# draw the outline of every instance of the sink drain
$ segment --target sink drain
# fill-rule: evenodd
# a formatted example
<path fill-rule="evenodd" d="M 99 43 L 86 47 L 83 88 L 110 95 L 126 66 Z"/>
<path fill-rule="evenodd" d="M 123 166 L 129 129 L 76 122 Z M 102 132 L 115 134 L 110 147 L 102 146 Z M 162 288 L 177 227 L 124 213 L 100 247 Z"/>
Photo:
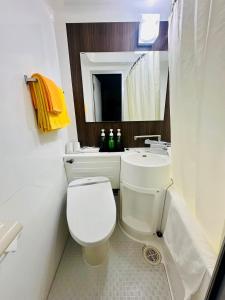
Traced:
<path fill-rule="evenodd" d="M 152 246 L 144 246 L 143 249 L 143 255 L 146 261 L 151 264 L 153 265 L 157 265 L 161 263 L 161 259 L 162 259 L 161 255 L 158 249 Z"/>

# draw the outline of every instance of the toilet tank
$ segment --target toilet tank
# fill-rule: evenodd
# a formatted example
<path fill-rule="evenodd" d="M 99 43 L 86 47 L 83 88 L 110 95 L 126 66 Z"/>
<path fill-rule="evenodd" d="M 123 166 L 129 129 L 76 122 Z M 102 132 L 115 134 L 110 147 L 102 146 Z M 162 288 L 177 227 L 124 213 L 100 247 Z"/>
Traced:
<path fill-rule="evenodd" d="M 105 152 L 107 153 L 86 153 L 72 154 L 68 154 L 64 156 L 64 164 L 66 172 L 68 183 L 76 179 L 88 177 L 103 176 L 109 178 L 113 189 L 119 189 L 120 185 L 120 153 L 111 153 Z"/>

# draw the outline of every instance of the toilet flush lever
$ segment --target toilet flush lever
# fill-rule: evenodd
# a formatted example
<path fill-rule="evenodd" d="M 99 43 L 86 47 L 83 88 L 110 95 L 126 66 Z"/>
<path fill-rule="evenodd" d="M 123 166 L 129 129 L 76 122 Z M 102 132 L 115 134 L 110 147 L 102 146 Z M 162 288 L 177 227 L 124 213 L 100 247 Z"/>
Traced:
<path fill-rule="evenodd" d="M 70 164 L 73 164 L 74 163 L 74 159 L 70 159 L 70 160 L 65 161 Z"/>

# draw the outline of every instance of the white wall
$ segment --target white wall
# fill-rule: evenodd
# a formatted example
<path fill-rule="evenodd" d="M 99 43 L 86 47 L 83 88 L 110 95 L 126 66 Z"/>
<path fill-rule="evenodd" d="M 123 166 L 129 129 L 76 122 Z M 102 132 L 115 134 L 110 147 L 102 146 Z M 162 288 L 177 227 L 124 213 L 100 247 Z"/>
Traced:
<path fill-rule="evenodd" d="M 73 93 L 72 87 L 71 74 L 69 56 L 67 36 L 66 29 L 65 17 L 64 4 L 64 0 L 46 0 L 52 8 L 54 12 L 54 24 L 56 39 L 58 53 L 60 70 L 61 72 L 61 79 L 63 88 L 67 101 L 68 108 L 71 113 L 70 115 L 71 119 L 71 125 L 68 129 L 70 139 L 73 139 L 77 140 L 77 131 L 76 126 L 75 113 Z"/>
<path fill-rule="evenodd" d="M 38 300 L 45 299 L 68 235 L 65 222 L 64 210 L 66 191 L 66 181 L 62 158 L 65 142 L 70 138 L 66 129 L 46 134 L 40 134 L 36 126 L 35 114 L 31 102 L 30 94 L 23 80 L 23 74 L 29 75 L 35 72 L 40 72 L 53 79 L 61 86 L 60 75 L 52 11 L 42 0 L 8 0 L 1 3 L 0 18 L 0 35 L 1 39 L 0 56 L 0 97 L 1 101 L 0 108 L 1 113 L 0 126 L 0 221 L 9 220 L 16 220 L 22 223 L 24 227 L 18 246 L 18 251 L 14 254 L 8 254 L 0 264 L 0 299 L 9 300 Z"/>

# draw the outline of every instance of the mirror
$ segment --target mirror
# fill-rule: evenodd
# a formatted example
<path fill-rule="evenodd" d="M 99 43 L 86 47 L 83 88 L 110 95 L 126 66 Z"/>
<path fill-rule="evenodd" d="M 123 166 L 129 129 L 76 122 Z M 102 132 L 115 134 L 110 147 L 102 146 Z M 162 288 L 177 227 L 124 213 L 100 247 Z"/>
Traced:
<path fill-rule="evenodd" d="M 153 51 L 139 52 L 85 52 L 80 53 L 83 89 L 85 117 L 86 122 L 129 121 L 149 121 L 164 120 L 164 115 L 167 88 L 168 72 L 168 51 Z"/>

